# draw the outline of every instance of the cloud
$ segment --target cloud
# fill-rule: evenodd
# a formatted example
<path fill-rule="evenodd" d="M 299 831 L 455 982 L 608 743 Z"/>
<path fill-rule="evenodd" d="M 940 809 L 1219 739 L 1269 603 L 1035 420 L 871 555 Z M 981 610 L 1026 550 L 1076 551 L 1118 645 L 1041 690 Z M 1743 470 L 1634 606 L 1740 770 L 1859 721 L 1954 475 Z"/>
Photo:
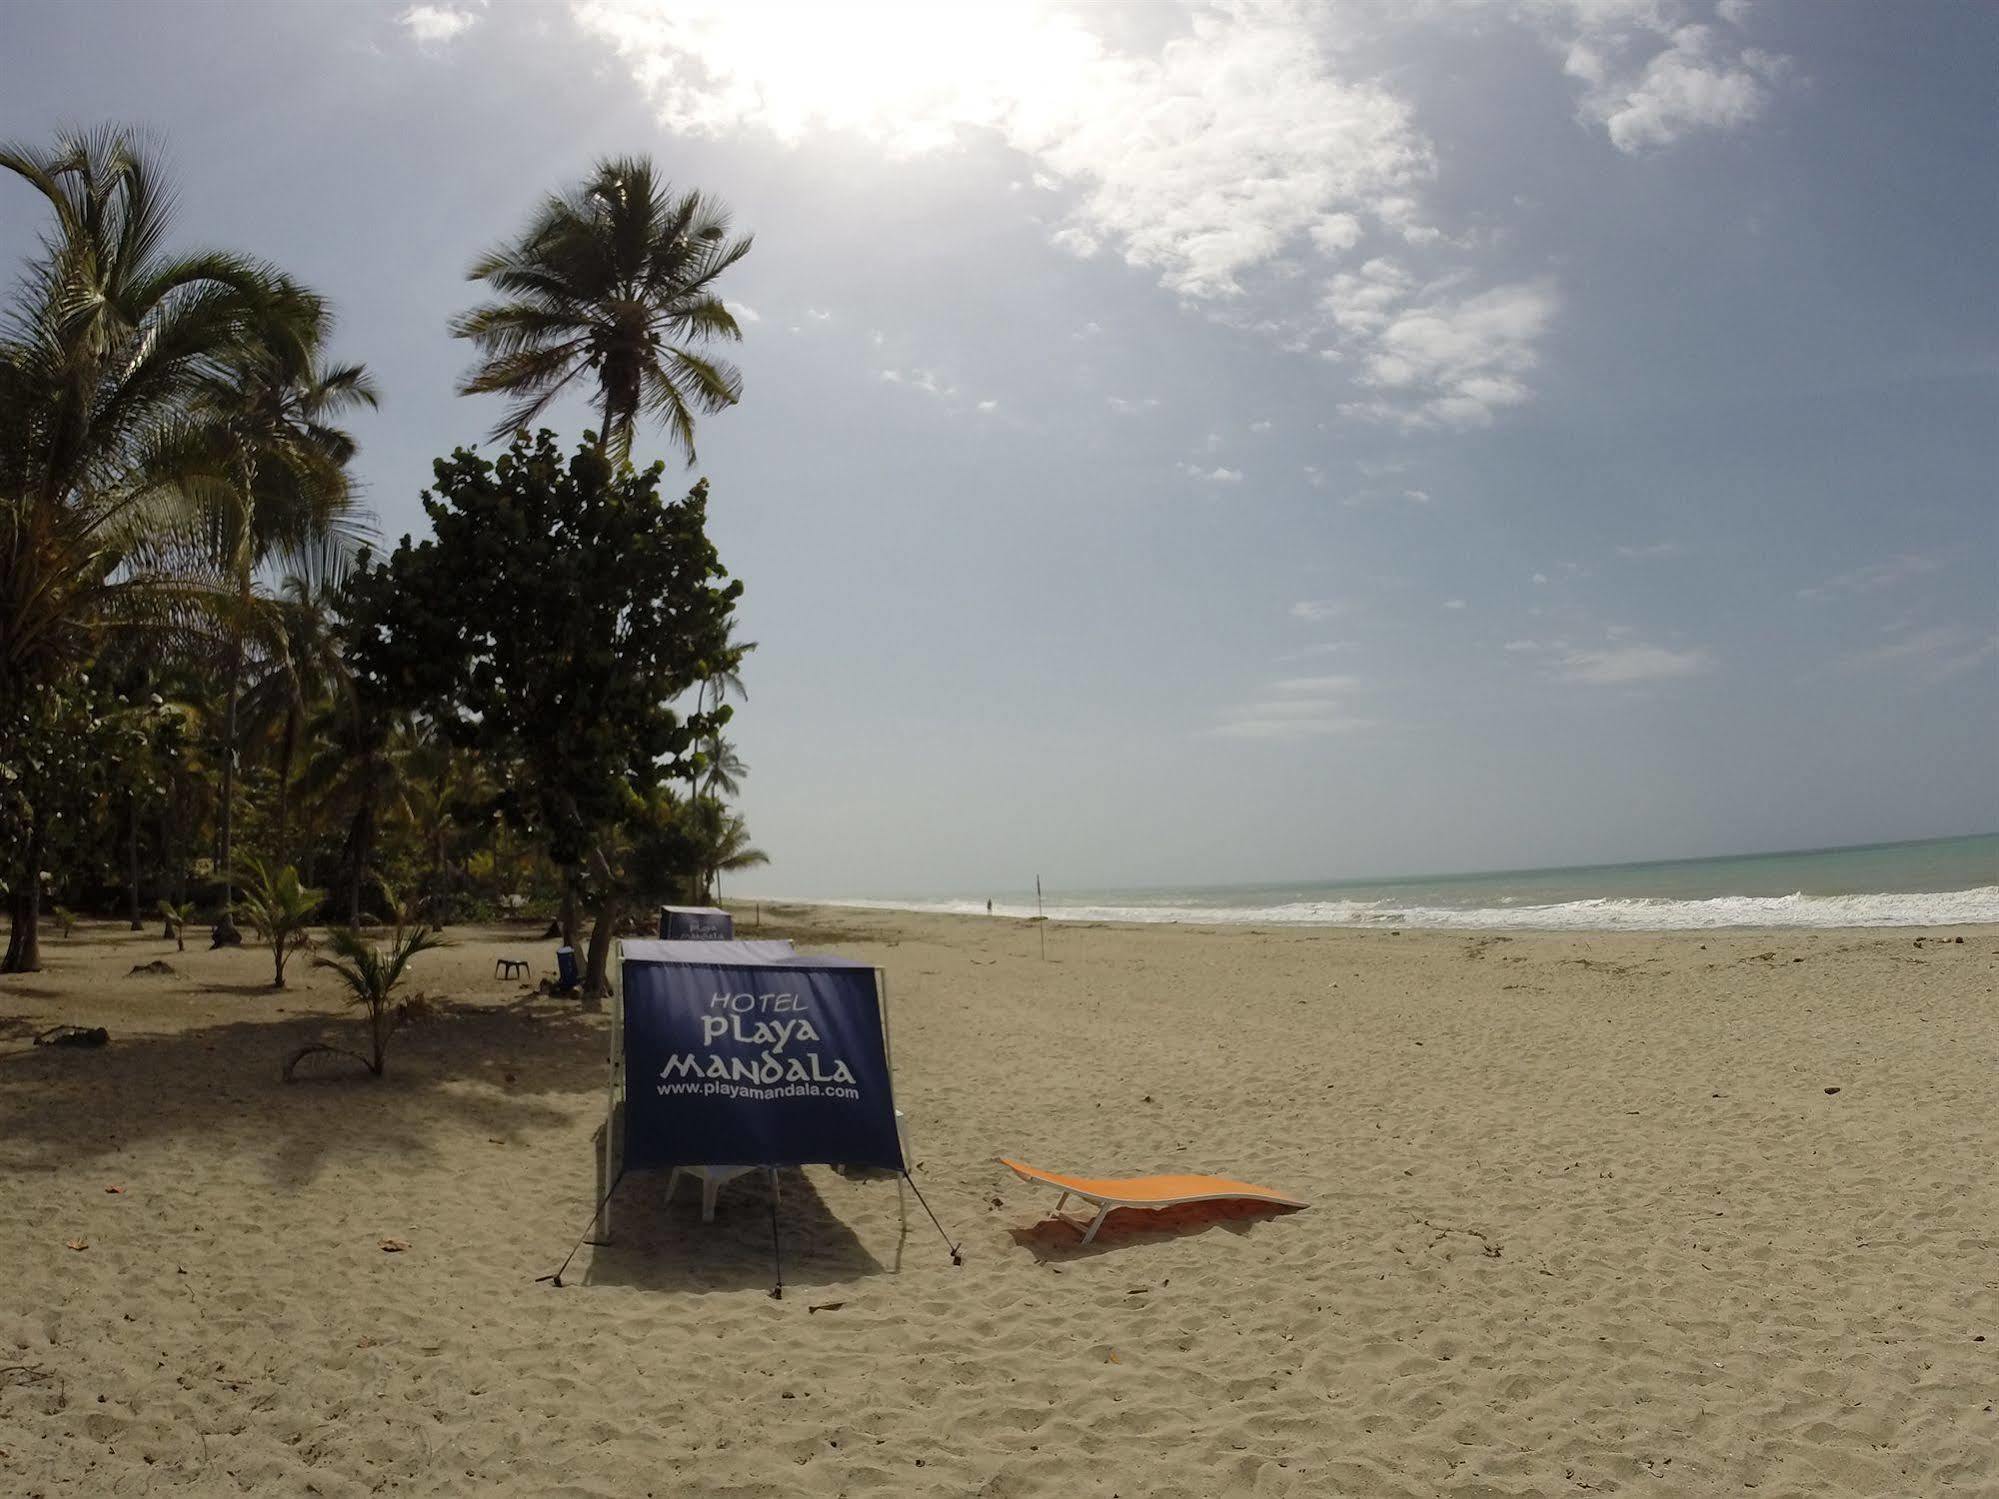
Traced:
<path fill-rule="evenodd" d="M 1543 585 L 1547 584 L 1549 580 L 1547 574 L 1541 572 L 1537 572 L 1532 575 L 1531 581 L 1536 585 Z"/>
<path fill-rule="evenodd" d="M 1713 661 L 1704 651 L 1694 650 L 1678 652 L 1650 645 L 1635 645 L 1602 650 L 1568 650 L 1552 664 L 1557 680 L 1588 685 L 1626 685 L 1702 675 L 1712 669 Z"/>
<path fill-rule="evenodd" d="M 1614 550 L 1619 558 L 1639 560 L 1665 560 L 1679 557 L 1684 554 L 1684 548 L 1676 543 L 1669 541 L 1642 545 L 1617 545 Z"/>
<path fill-rule="evenodd" d="M 1563 72 L 1582 86 L 1578 118 L 1603 130 L 1616 149 L 1632 156 L 1668 147 L 1695 132 L 1737 129 L 1758 119 L 1770 103 L 1773 88 L 1791 71 L 1786 58 L 1746 45 L 1738 34 L 1747 12 L 1738 0 L 1718 0 L 1710 9 L 1694 0 L 1467 0 L 1478 9 L 1497 5 L 1525 21 L 1562 55 Z"/>
<path fill-rule="evenodd" d="M 1784 61 L 1759 49 L 1741 49 L 1730 54 L 1710 27 L 1686 26 L 1673 35 L 1670 47 L 1652 58 L 1634 84 L 1594 85 L 1585 99 L 1585 111 L 1601 120 L 1614 146 L 1630 155 L 1669 145 L 1697 129 L 1724 129 L 1745 124 L 1759 117 L 1768 100 L 1768 84 L 1784 74 Z"/>
<path fill-rule="evenodd" d="M 1359 354 L 1359 383 L 1375 392 L 1371 398 L 1340 404 L 1342 414 L 1409 427 L 1473 428 L 1491 425 L 1498 410 L 1523 403 L 1532 395 L 1524 377 L 1539 364 L 1538 343 L 1555 315 L 1558 297 L 1549 279 L 1503 285 L 1465 297 L 1452 296 L 1439 284 L 1420 288 L 1403 268 L 1381 259 L 1328 281 L 1320 304 L 1332 325 L 1347 338 L 1347 355 Z"/>
<path fill-rule="evenodd" d="M 1225 467 L 1216 467 L 1211 470 L 1205 469 L 1196 464 L 1182 462 L 1178 466 L 1181 472 L 1189 477 L 1208 483 L 1233 485 L 1242 482 L 1244 476 L 1242 471 Z"/>
<path fill-rule="evenodd" d="M 811 308 L 807 308 L 804 316 L 813 321 L 822 322 L 830 320 L 833 315 L 831 311 Z"/>
<path fill-rule="evenodd" d="M 1308 622 L 1320 622 L 1348 615 L 1352 612 L 1353 606 L 1347 602 L 1332 600 L 1306 600 L 1293 603 L 1288 611 L 1292 618 Z"/>
<path fill-rule="evenodd" d="M 474 12 L 456 6 L 433 4 L 416 4 L 404 11 L 397 19 L 419 45 L 428 46 L 448 43 L 473 26 L 480 19 Z"/>
<path fill-rule="evenodd" d="M 1279 679 L 1271 684 L 1271 691 L 1287 696 L 1322 696 L 1351 691 L 1363 685 L 1362 678 L 1343 674 Z"/>
<path fill-rule="evenodd" d="M 884 382 L 901 385 L 939 399 L 947 399 L 958 394 L 958 387 L 949 383 L 936 370 L 921 368 L 905 371 L 886 369 L 879 372 L 879 379 Z"/>
<path fill-rule="evenodd" d="M 1939 556 L 1905 553 L 1892 558 L 1831 577 L 1821 584 L 1797 590 L 1800 599 L 1822 600 L 1875 593 L 1891 589 L 1907 581 L 1943 569 L 1947 560 Z"/>
<path fill-rule="evenodd" d="M 1431 496 L 1426 490 L 1411 488 L 1403 490 L 1403 498 L 1415 504 L 1427 505 L 1431 503 Z"/>
<path fill-rule="evenodd" d="M 1273 423 L 1266 419 L 1259 419 L 1249 423 L 1249 430 L 1253 433 L 1263 434 L 1268 433 L 1273 429 Z"/>
<path fill-rule="evenodd" d="M 1847 670 L 1863 670 L 1889 666 L 1907 666 L 1915 669 L 1922 680 L 1934 686 L 1999 657 L 1999 631 L 1981 635 L 1956 624 L 1919 629 L 1886 644 L 1843 658 L 1839 664 Z"/>
<path fill-rule="evenodd" d="M 726 309 L 741 324 L 753 324 L 761 321 L 761 315 L 753 308 L 743 303 L 725 300 L 724 305 Z"/>
<path fill-rule="evenodd" d="M 1329 712 L 1314 717 L 1258 717 L 1247 711 L 1218 725 L 1210 732 L 1221 737 L 1260 739 L 1298 739 L 1349 734 L 1377 726 L 1377 721 L 1369 718 Z"/>
<path fill-rule="evenodd" d="M 1309 659 L 1315 657 L 1351 652 L 1359 649 L 1358 643 L 1353 641 L 1330 641 L 1308 645 L 1280 655 L 1277 659 L 1281 661 L 1289 661 Z"/>
<path fill-rule="evenodd" d="M 1443 602 L 1442 607 L 1447 610 L 1460 611 L 1467 608 L 1467 602 L 1461 598 L 1453 598 Z"/>
<path fill-rule="evenodd" d="M 1269 739 L 1298 739 L 1350 733 L 1374 726 L 1375 721 L 1354 713 L 1343 700 L 1365 685 L 1362 678 L 1348 674 L 1280 679 L 1267 685 L 1261 698 L 1226 712 L 1211 733 L 1227 737 Z"/>
<path fill-rule="evenodd" d="M 1106 402 L 1115 413 L 1125 415 L 1156 409 L 1160 403 L 1157 397 L 1148 397 L 1140 399 L 1129 399 L 1111 395 Z"/>
<path fill-rule="evenodd" d="M 737 0 L 578 0 L 571 10 L 579 26 L 617 51 L 668 129 L 693 135 L 757 129 L 791 143 L 825 130 L 854 134 L 898 157 L 952 148 L 969 133 L 991 133 L 1031 160 L 1037 182 L 1063 186 L 1071 201 L 1052 237 L 1077 254 L 1111 250 L 1189 299 L 1231 299 L 1243 294 L 1243 276 L 1305 242 L 1323 254 L 1342 252 L 1359 239 L 1362 218 L 1392 218 L 1434 171 L 1433 153 L 1406 103 L 1374 79 L 1340 77 L 1308 7 L 1247 1 L 1194 9 L 1160 44 L 1125 51 L 1077 10 L 1056 4 L 971 6 L 915 0 L 786 8 L 777 26 L 768 7 Z"/>
<path fill-rule="evenodd" d="M 998 409 L 999 403 L 995 398 L 978 401 L 976 408 L 980 414 L 990 414 Z"/>

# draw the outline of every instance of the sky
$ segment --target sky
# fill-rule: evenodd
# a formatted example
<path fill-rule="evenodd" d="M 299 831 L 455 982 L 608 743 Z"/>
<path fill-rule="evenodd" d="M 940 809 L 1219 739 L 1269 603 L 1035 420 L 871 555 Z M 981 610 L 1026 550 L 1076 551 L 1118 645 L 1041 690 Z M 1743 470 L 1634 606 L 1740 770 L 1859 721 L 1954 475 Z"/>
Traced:
<path fill-rule="evenodd" d="M 772 863 L 733 886 L 740 894 L 897 896 L 1285 881 L 1665 858 L 1972 833 L 1999 828 L 1999 304 L 1991 279 L 1999 6 L 1828 0 L 1236 0 L 1232 3 L 753 4 L 753 0 L 12 3 L 0 8 L 0 138 L 47 141 L 59 125 L 123 121 L 159 134 L 181 182 L 180 242 L 263 254 L 334 300 L 341 354 L 376 372 L 383 410 L 357 419 L 358 472 L 387 541 L 418 527 L 432 459 L 487 433 L 498 403 L 452 394 L 470 356 L 445 321 L 477 299 L 465 268 L 603 155 L 648 152 L 673 181 L 721 196 L 756 245 L 723 286 L 744 329 L 742 404 L 702 422 L 695 468 L 712 482 L 711 531 L 744 592 L 743 810 Z M 16 265 L 40 228 L 32 194 L 0 182 L 0 264 Z M 574 401 L 548 419 L 573 439 L 589 420 Z"/>

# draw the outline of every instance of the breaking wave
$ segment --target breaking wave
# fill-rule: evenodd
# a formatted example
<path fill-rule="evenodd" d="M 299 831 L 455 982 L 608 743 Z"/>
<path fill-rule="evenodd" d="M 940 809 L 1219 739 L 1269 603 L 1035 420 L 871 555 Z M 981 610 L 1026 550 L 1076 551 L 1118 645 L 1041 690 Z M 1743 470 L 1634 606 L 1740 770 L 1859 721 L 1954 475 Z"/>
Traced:
<path fill-rule="evenodd" d="M 1948 892 L 1716 897 L 1704 899 L 1605 898 L 1536 905 L 1505 904 L 1451 907 L 1399 904 L 1383 900 L 1309 901 L 1261 907 L 1139 904 L 1046 906 L 1050 921 L 1462 929 L 1578 930 L 1701 930 L 1737 927 L 1762 928 L 1904 927 L 1999 923 L 1999 885 Z M 912 901 L 850 900 L 823 903 L 862 908 L 969 915 L 987 914 L 983 901 Z M 995 904 L 992 915 L 1019 918 L 1035 915 L 1032 905 Z"/>

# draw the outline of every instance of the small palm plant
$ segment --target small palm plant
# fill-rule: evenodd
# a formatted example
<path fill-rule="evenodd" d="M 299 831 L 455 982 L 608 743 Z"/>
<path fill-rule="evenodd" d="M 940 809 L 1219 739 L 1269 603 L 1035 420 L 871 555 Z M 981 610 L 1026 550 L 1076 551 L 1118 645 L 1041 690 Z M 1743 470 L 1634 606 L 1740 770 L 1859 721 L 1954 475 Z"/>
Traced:
<path fill-rule="evenodd" d="M 76 918 L 74 914 L 62 905 L 57 904 L 51 907 L 51 913 L 58 927 L 60 936 L 65 939 L 71 936 Z"/>
<path fill-rule="evenodd" d="M 165 923 L 161 940 L 172 939 L 176 941 L 177 951 L 185 951 L 184 928 L 193 918 L 196 906 L 191 902 L 176 904 L 164 898 L 159 901 L 158 910 Z"/>
<path fill-rule="evenodd" d="M 421 1000 L 397 1001 L 396 992 L 404 980 L 409 963 L 417 954 L 446 945 L 443 938 L 430 927 L 421 924 L 407 927 L 398 926 L 387 946 L 368 942 L 353 928 L 333 928 L 327 936 L 334 956 L 314 956 L 314 965 L 332 970 L 348 988 L 350 1002 L 365 1010 L 369 1036 L 368 1055 L 324 1044 L 305 1047 L 287 1062 L 283 1075 L 290 1080 L 299 1061 L 312 1054 L 327 1053 L 347 1056 L 361 1062 L 376 1077 L 384 1076 L 387 1046 L 392 1036 L 419 1012 Z"/>
<path fill-rule="evenodd" d="M 287 865 L 274 873 L 258 860 L 246 859 L 242 877 L 244 893 L 239 910 L 273 952 L 275 988 L 285 988 L 284 970 L 288 955 L 309 942 L 308 928 L 324 900 L 324 891 L 303 886 L 294 866 Z"/>

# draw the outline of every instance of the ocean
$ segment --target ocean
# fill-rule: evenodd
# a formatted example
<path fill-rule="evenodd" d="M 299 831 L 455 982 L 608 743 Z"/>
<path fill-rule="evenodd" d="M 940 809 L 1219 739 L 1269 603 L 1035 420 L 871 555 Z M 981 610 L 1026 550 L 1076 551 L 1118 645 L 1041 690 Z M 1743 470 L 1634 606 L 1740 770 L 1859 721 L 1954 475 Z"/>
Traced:
<path fill-rule="evenodd" d="M 1924 926 L 1999 922 L 1999 833 L 1966 837 L 1700 859 L 1303 884 L 1088 890 L 1046 888 L 1041 909 L 1050 920 L 1205 924 L 1555 930 L 1693 930 L 1736 927 Z M 973 899 L 849 900 L 832 904 L 984 915 L 985 897 Z M 1037 913 L 1033 892 L 1012 891 L 994 895 L 993 913 L 1022 918 Z"/>

